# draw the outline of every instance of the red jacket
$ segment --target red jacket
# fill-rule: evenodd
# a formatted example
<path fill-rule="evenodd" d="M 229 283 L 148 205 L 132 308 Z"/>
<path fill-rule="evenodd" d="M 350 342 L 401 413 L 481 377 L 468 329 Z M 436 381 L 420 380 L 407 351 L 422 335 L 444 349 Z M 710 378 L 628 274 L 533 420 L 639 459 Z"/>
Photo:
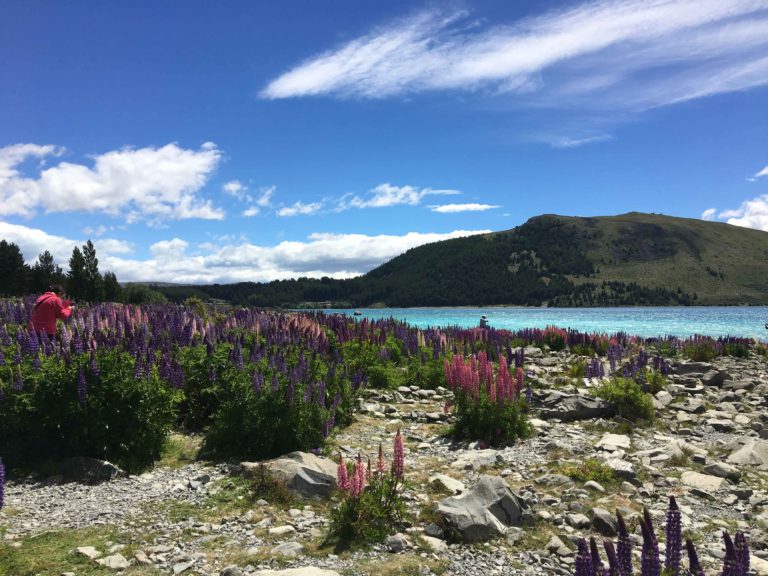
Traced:
<path fill-rule="evenodd" d="M 47 292 L 38 298 L 33 309 L 31 320 L 32 325 L 36 333 L 44 332 L 51 337 L 56 334 L 56 319 L 67 319 L 72 313 L 69 301 L 63 301 L 53 292 Z"/>

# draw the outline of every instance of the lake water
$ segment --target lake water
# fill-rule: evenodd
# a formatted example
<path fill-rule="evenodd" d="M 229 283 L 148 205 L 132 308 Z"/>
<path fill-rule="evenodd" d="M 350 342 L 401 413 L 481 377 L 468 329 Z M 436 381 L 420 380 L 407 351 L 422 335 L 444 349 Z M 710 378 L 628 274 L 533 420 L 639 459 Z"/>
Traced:
<path fill-rule="evenodd" d="M 765 325 L 768 320 L 768 306 L 753 307 L 636 307 L 614 308 L 534 308 L 512 307 L 470 308 L 407 308 L 359 309 L 361 316 L 373 319 L 393 317 L 419 327 L 457 326 L 466 327 L 478 326 L 481 315 L 486 315 L 490 326 L 511 330 L 552 325 L 587 332 L 614 333 L 620 331 L 633 335 L 648 337 L 671 335 L 682 337 L 695 335 L 751 337 L 766 341 L 768 334 Z M 350 315 L 354 310 L 325 310 Z"/>

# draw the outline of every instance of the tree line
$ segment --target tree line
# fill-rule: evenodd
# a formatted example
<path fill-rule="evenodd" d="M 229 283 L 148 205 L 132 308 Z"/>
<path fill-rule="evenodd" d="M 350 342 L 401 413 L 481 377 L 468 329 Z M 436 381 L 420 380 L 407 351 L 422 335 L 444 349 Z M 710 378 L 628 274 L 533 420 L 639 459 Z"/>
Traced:
<path fill-rule="evenodd" d="M 19 246 L 4 239 L 0 241 L 0 296 L 20 296 L 45 292 L 53 284 L 63 285 L 69 297 L 77 301 L 90 302 L 113 301 L 121 301 L 125 296 L 114 272 L 108 271 L 102 274 L 97 267 L 99 263 L 93 243 L 89 240 L 81 247 L 75 247 L 69 260 L 69 269 L 65 273 L 48 250 L 43 251 L 31 266 L 26 263 Z"/>

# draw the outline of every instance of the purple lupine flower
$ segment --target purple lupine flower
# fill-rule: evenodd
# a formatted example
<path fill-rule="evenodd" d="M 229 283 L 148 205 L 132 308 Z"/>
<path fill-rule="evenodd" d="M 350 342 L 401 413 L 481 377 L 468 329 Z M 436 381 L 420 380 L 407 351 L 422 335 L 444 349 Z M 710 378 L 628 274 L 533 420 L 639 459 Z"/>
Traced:
<path fill-rule="evenodd" d="M 0 510 L 2 510 L 4 503 L 4 498 L 5 476 L 5 466 L 0 458 Z"/>
<path fill-rule="evenodd" d="M 95 353 L 91 351 L 91 356 L 90 369 L 92 374 L 97 378 L 100 376 L 101 371 Z"/>
<path fill-rule="evenodd" d="M 41 360 L 38 354 L 36 353 L 32 362 L 32 366 L 33 370 L 37 372 L 41 369 L 42 363 L 41 365 Z"/>
<path fill-rule="evenodd" d="M 689 560 L 689 572 L 690 576 L 705 576 L 703 569 L 701 567 L 698 556 L 693 543 L 690 538 L 686 538 L 686 547 L 687 553 Z"/>
<path fill-rule="evenodd" d="M 259 373 L 260 372 L 255 372 L 252 379 L 252 388 L 254 393 L 258 395 L 262 388 L 265 380 L 263 374 Z"/>
<path fill-rule="evenodd" d="M 673 576 L 678 576 L 680 569 L 680 565 L 682 542 L 681 513 L 674 496 L 669 496 L 669 506 L 665 531 L 666 540 L 665 561 L 665 570 L 668 575 Z"/>
<path fill-rule="evenodd" d="M 584 538 L 580 538 L 577 545 L 578 549 L 575 560 L 575 576 L 593 576 L 592 559 L 587 542 Z"/>
<path fill-rule="evenodd" d="M 589 544 L 592 568 L 593 574 L 600 576 L 602 576 L 605 570 L 605 567 L 600 556 L 598 547 L 596 541 L 594 537 L 590 537 Z"/>
<path fill-rule="evenodd" d="M 14 389 L 17 391 L 22 391 L 24 388 L 24 380 L 20 365 L 17 365 L 17 370 L 15 374 L 11 371 L 14 377 Z"/>
<path fill-rule="evenodd" d="M 746 572 L 742 572 L 740 560 L 733 542 L 727 531 L 723 531 L 723 537 L 726 550 L 722 573 L 722 576 L 742 576 L 742 574 L 746 574 Z"/>
<path fill-rule="evenodd" d="M 80 404 L 84 404 L 87 398 L 88 389 L 87 388 L 87 384 L 82 368 L 78 368 L 77 387 L 78 400 Z"/>
<path fill-rule="evenodd" d="M 644 511 L 643 517 L 640 521 L 643 539 L 643 544 L 641 556 L 641 574 L 644 576 L 660 576 L 661 572 L 661 564 L 659 555 L 658 542 L 655 535 L 649 512 L 646 507 Z"/>
<path fill-rule="evenodd" d="M 741 571 L 741 576 L 747 576 L 750 568 L 750 553 L 747 538 L 742 532 L 737 532 L 735 536 L 735 544 L 736 554 L 739 560 Z"/>
<path fill-rule="evenodd" d="M 613 542 L 609 540 L 604 540 L 603 545 L 605 550 L 609 565 L 608 573 L 612 576 L 625 576 L 621 569 L 621 568 Z"/>
<path fill-rule="evenodd" d="M 400 479 L 403 477 L 404 467 L 404 449 L 402 436 L 399 427 L 394 440 L 393 460 L 392 465 L 392 477 L 396 479 Z"/>

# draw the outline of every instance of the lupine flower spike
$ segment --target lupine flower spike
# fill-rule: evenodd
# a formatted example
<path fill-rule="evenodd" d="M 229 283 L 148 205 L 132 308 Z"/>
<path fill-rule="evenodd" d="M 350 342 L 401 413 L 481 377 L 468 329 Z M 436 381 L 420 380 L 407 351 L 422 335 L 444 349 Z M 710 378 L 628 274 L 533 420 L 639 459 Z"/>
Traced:
<path fill-rule="evenodd" d="M 625 521 L 621 513 L 617 511 L 618 538 L 617 549 L 617 554 L 621 572 L 626 576 L 633 575 L 632 558 L 632 543 L 626 525 Z"/>
<path fill-rule="evenodd" d="M 401 433 L 399 427 L 394 440 L 394 448 L 392 468 L 392 476 L 396 479 L 402 479 L 404 468 L 404 447 Z"/>
<path fill-rule="evenodd" d="M 693 543 L 688 537 L 686 540 L 686 548 L 689 560 L 689 574 L 692 576 L 705 576 L 704 572 L 699 562 L 698 556 Z"/>
<path fill-rule="evenodd" d="M 674 496 L 670 496 L 665 533 L 666 537 L 665 566 L 665 573 L 671 576 L 678 576 L 680 569 L 680 565 L 682 542 L 681 513 Z"/>
<path fill-rule="evenodd" d="M 661 572 L 661 565 L 659 555 L 658 543 L 654 533 L 650 515 L 645 508 L 643 517 L 640 522 L 642 532 L 643 542 L 641 557 L 641 572 L 642 576 L 660 576 Z"/>
<path fill-rule="evenodd" d="M 4 505 L 4 497 L 5 475 L 5 468 L 1 458 L 0 461 L 0 511 Z"/>
<path fill-rule="evenodd" d="M 337 482 L 339 490 L 347 490 L 349 485 L 348 473 L 347 472 L 347 467 L 342 454 L 340 452 L 340 456 L 339 463 L 337 469 Z"/>
<path fill-rule="evenodd" d="M 377 462 L 376 472 L 379 474 L 383 474 L 386 469 L 386 464 L 385 462 L 383 448 L 381 443 L 379 443 L 378 457 Z"/>
<path fill-rule="evenodd" d="M 592 560 L 588 545 L 585 539 L 581 538 L 578 542 L 578 549 L 575 560 L 575 576 L 593 576 Z"/>

